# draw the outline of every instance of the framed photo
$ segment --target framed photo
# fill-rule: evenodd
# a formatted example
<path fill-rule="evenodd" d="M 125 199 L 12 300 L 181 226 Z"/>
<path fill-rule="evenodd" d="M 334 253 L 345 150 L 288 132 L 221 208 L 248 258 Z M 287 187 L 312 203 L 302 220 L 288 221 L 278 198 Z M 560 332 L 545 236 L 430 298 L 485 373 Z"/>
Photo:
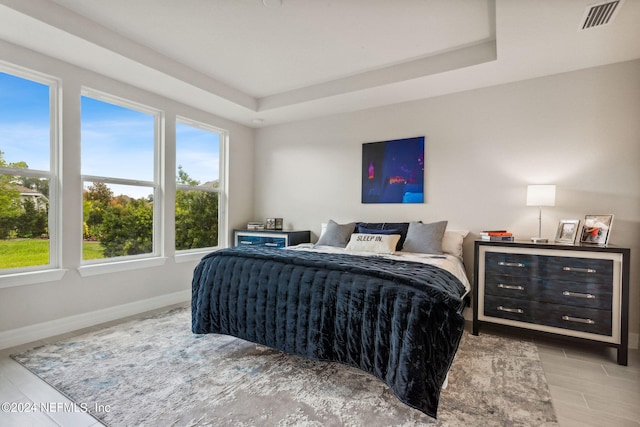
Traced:
<path fill-rule="evenodd" d="M 604 245 L 608 243 L 613 219 L 613 215 L 587 215 L 584 222 L 581 233 L 580 240 L 581 243 Z"/>
<path fill-rule="evenodd" d="M 555 242 L 560 243 L 567 243 L 574 244 L 579 228 L 580 220 L 572 220 L 560 220 L 555 238 Z"/>
<path fill-rule="evenodd" d="M 265 229 L 270 230 L 275 230 L 276 228 L 276 219 L 274 218 L 266 218 L 266 222 Z"/>

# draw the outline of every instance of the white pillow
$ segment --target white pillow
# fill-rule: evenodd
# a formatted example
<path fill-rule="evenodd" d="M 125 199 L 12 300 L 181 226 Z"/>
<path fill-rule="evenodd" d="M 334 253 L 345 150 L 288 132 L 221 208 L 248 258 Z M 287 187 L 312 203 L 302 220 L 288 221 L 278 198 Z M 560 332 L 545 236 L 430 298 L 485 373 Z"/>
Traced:
<path fill-rule="evenodd" d="M 393 235 L 373 234 L 355 233 L 352 234 L 349 242 L 346 247 L 346 251 L 357 251 L 370 252 L 384 254 L 394 254 L 396 249 L 397 244 L 400 238 L 400 235 L 392 234 Z"/>
<path fill-rule="evenodd" d="M 464 238 L 468 235 L 469 231 L 467 230 L 454 230 L 446 229 L 443 236 L 442 243 L 442 252 L 453 255 L 462 258 L 463 256 L 463 249 L 462 247 Z"/>

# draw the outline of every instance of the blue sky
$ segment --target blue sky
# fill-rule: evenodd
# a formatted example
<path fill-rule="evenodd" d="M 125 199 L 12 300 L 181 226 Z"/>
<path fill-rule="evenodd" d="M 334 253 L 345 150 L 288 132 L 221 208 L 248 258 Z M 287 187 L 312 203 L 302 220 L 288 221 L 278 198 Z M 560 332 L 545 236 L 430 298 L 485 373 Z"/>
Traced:
<path fill-rule="evenodd" d="M 25 161 L 31 169 L 49 170 L 49 90 L 48 86 L 9 75 L 4 73 L 0 73 L 0 151 L 4 152 L 4 159 L 8 162 L 14 162 Z"/>
<path fill-rule="evenodd" d="M 82 96 L 81 104 L 82 124 L 82 174 L 153 181 L 153 134 L 154 124 L 152 115 Z M 26 161 L 31 169 L 49 170 L 49 95 L 48 86 L 0 72 L 0 148 L 7 162 Z M 180 164 L 190 177 L 203 183 L 219 178 L 219 139 L 218 134 L 178 123 L 177 127 L 176 168 Z"/>

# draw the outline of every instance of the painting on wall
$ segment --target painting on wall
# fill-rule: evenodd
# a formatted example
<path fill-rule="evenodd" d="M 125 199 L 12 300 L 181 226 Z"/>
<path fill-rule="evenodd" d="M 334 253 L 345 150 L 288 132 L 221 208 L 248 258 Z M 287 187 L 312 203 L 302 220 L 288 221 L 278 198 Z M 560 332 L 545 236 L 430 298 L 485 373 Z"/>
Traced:
<path fill-rule="evenodd" d="M 418 137 L 369 143 L 363 143 L 362 154 L 362 203 L 424 203 L 424 136 Z"/>

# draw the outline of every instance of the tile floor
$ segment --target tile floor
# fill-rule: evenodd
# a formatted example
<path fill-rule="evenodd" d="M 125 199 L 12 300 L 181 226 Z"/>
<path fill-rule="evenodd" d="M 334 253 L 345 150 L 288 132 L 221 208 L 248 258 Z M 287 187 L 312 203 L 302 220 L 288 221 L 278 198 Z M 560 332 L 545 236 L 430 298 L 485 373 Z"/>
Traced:
<path fill-rule="evenodd" d="M 629 365 L 625 367 L 615 364 L 615 350 L 582 344 L 570 343 L 560 340 L 535 337 L 534 341 L 537 345 L 552 397 L 553 403 L 561 427 L 595 426 L 600 427 L 634 426 L 640 427 L 640 352 L 632 349 L 629 354 Z M 81 411 L 64 411 L 64 405 L 71 405 L 72 402 L 17 363 L 10 359 L 9 355 L 48 342 L 56 341 L 66 336 L 57 336 L 38 342 L 0 351 L 0 402 L 14 405 L 45 402 L 59 407 L 61 411 L 22 413 L 0 411 L 0 426 L 51 426 L 80 427 L 101 426 L 99 422 L 89 415 Z M 514 333 L 484 325 L 480 333 L 486 332 L 507 335 Z M 67 336 L 107 326 L 101 325 L 71 334 Z M 124 319 L 109 324 L 120 323 Z"/>

